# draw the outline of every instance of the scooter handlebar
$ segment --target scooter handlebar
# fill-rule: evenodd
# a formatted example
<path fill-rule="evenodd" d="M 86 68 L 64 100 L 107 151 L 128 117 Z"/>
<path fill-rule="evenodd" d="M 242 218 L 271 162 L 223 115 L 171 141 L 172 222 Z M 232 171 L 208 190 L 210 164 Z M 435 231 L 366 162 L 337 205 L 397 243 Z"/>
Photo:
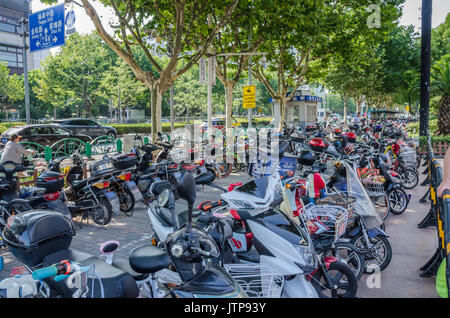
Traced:
<path fill-rule="evenodd" d="M 32 278 L 36 280 L 40 280 L 57 275 L 58 271 L 58 270 L 57 266 L 53 265 L 51 266 L 50 266 L 35 270 L 32 274 Z"/>

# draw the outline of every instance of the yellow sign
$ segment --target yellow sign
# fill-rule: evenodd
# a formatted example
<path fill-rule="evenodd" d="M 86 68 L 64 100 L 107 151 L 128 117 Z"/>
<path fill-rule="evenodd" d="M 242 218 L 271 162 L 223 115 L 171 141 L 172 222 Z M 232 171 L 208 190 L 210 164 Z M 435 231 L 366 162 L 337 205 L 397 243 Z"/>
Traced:
<path fill-rule="evenodd" d="M 406 111 L 409 112 L 410 108 L 408 104 L 406 107 Z"/>
<path fill-rule="evenodd" d="M 243 88 L 243 107 L 244 109 L 255 108 L 256 104 L 255 86 L 246 86 L 244 87 Z"/>

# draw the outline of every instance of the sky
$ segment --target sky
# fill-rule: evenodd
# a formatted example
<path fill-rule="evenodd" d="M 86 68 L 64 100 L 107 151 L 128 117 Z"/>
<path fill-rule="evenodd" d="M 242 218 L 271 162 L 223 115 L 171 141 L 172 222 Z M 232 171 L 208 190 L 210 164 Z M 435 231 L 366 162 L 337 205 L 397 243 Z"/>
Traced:
<path fill-rule="evenodd" d="M 422 0 L 406 0 L 404 6 L 403 15 L 400 20 L 400 24 L 405 25 L 414 25 L 416 32 L 420 32 L 421 23 L 420 19 L 421 13 L 420 9 Z M 433 0 L 432 23 L 433 29 L 446 20 L 445 17 L 450 11 L 450 0 Z M 95 29 L 93 24 L 82 8 L 74 4 L 71 4 L 76 15 L 75 27 L 78 32 L 82 34 L 90 33 Z M 101 17 L 104 26 L 107 31 L 112 31 L 108 24 L 104 21 L 113 20 L 114 22 L 114 14 L 111 9 L 107 9 L 97 1 L 93 1 L 92 3 Z M 41 10 L 50 6 L 41 3 L 40 0 L 32 0 L 32 12 Z M 63 3 L 63 0 L 58 0 L 58 3 Z M 68 10 L 66 6 L 66 12 Z"/>

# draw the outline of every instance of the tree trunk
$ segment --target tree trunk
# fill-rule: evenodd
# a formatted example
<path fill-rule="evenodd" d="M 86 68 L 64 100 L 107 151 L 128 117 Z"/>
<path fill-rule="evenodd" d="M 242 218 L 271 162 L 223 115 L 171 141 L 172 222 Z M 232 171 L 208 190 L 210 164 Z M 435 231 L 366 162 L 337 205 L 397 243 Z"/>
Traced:
<path fill-rule="evenodd" d="M 152 141 L 155 142 L 157 138 L 157 119 L 156 117 L 157 91 L 156 87 L 151 87 L 151 127 Z"/>
<path fill-rule="evenodd" d="M 280 119 L 279 128 L 281 128 L 284 126 L 286 119 L 286 99 L 285 97 L 281 97 L 280 100 L 280 104 L 279 102 L 280 108 Z"/>
<path fill-rule="evenodd" d="M 157 132 L 161 132 L 162 134 L 162 120 L 161 122 L 162 116 L 162 103 L 163 95 L 164 91 L 157 90 L 156 101 L 156 122 Z"/>
<path fill-rule="evenodd" d="M 342 100 L 343 100 L 343 104 L 344 108 L 343 113 L 343 118 L 345 124 L 347 120 L 347 100 L 348 102 L 347 98 L 344 97 Z"/>
<path fill-rule="evenodd" d="M 227 129 L 232 128 L 232 122 L 233 102 L 233 97 L 234 83 L 231 81 L 226 80 L 224 84 L 226 99 L 225 97 L 226 106 L 225 104 L 226 122 L 226 127 Z"/>

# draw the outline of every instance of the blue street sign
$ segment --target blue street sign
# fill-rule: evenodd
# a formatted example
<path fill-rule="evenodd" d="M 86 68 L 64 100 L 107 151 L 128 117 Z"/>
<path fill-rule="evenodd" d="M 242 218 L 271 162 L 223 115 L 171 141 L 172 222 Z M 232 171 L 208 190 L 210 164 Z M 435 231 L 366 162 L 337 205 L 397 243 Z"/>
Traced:
<path fill-rule="evenodd" d="M 47 49 L 65 44 L 65 31 L 64 8 L 64 3 L 56 6 L 33 13 L 29 15 L 29 23 L 30 45 L 30 52 Z"/>
<path fill-rule="evenodd" d="M 315 96 L 308 95 L 304 95 L 302 96 L 294 96 L 292 100 L 293 101 L 311 101 L 322 102 L 324 98 Z M 269 102 L 272 103 L 276 103 L 274 102 L 276 101 L 271 98 L 269 98 Z"/>
<path fill-rule="evenodd" d="M 75 22 L 75 14 L 73 10 L 70 10 L 66 15 L 65 17 L 66 23 L 67 28 L 72 28 L 74 26 Z"/>

